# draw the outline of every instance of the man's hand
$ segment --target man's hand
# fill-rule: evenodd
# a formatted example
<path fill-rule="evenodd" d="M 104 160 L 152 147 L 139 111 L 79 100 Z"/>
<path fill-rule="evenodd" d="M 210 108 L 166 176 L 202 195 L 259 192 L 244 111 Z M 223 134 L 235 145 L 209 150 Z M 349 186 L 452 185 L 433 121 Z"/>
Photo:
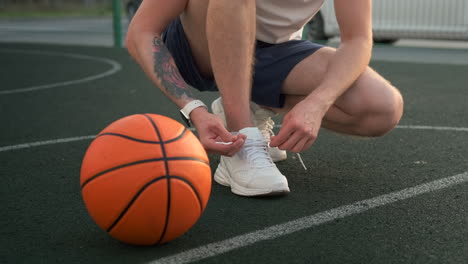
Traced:
<path fill-rule="evenodd" d="M 191 119 L 197 130 L 199 135 L 199 139 L 207 152 L 228 156 L 232 156 L 239 151 L 245 142 L 246 136 L 242 134 L 233 135 L 226 130 L 220 118 L 215 115 L 210 113 L 204 107 L 200 107 L 193 110 L 190 115 Z M 221 145 L 220 142 L 226 143 Z"/>
<path fill-rule="evenodd" d="M 326 108 L 304 100 L 296 105 L 289 113 L 284 116 L 282 126 L 278 135 L 271 137 L 270 147 L 277 147 L 282 150 L 286 150 L 298 153 L 307 149 L 311 146 L 318 136 L 318 132 L 321 126 L 322 120 L 326 112 Z"/>

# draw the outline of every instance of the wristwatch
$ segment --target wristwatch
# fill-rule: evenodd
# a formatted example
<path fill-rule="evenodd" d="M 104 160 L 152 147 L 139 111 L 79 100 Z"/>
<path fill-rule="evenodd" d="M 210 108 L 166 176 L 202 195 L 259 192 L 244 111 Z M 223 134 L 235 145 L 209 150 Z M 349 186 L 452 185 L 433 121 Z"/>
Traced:
<path fill-rule="evenodd" d="M 204 107 L 207 109 L 208 109 L 206 105 L 200 100 L 193 100 L 184 106 L 180 111 L 183 120 L 184 120 L 188 127 L 191 127 L 192 125 L 190 118 L 190 113 L 195 109 L 199 107 Z"/>

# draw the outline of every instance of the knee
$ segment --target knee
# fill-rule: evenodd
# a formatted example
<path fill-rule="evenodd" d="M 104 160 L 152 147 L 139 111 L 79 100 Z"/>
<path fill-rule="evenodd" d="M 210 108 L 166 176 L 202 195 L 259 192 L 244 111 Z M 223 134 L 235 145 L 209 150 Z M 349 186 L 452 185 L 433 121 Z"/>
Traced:
<path fill-rule="evenodd" d="M 361 131 L 362 136 L 373 137 L 377 137 L 385 135 L 396 127 L 402 117 L 404 104 L 403 98 L 400 92 L 396 88 L 392 86 L 390 90 L 393 91 L 387 95 L 385 99 L 380 101 L 377 106 L 374 101 L 374 107 L 369 109 L 362 115 L 361 122 Z"/>
<path fill-rule="evenodd" d="M 404 104 L 402 95 L 399 91 L 395 89 L 395 94 L 394 92 L 393 98 L 389 98 L 388 104 L 382 109 L 381 120 L 377 121 L 377 127 L 375 132 L 375 136 L 381 136 L 389 132 L 395 128 L 400 121 L 403 114 L 403 108 Z"/>

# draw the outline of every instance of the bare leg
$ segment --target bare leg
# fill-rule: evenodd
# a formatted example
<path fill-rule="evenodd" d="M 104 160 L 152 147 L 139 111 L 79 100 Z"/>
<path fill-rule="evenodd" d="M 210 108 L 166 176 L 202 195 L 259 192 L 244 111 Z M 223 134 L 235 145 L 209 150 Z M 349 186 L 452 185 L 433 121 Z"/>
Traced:
<path fill-rule="evenodd" d="M 322 122 L 322 126 L 328 129 L 341 133 L 362 136 L 379 136 L 384 134 L 394 128 L 401 118 L 403 110 L 403 101 L 401 95 L 397 89 L 372 69 L 368 67 L 366 70 L 348 90 L 340 96 L 326 114 Z M 322 48 L 297 65 L 289 75 L 285 81 L 282 90 L 286 95 L 286 103 L 283 109 L 272 109 L 277 112 L 284 113 L 289 111 L 292 107 L 303 99 L 319 84 L 324 73 L 326 71 L 329 59 L 334 55 L 334 49 L 330 48 Z"/>
<path fill-rule="evenodd" d="M 222 97 L 227 120 L 228 128 L 233 131 L 237 131 L 243 128 L 254 126 L 250 117 L 250 109 L 249 104 L 250 100 L 253 58 L 255 39 L 255 2 L 248 0 L 230 0 L 198 1 L 190 1 L 182 21 L 194 55 L 201 72 L 208 76 L 212 71 Z"/>

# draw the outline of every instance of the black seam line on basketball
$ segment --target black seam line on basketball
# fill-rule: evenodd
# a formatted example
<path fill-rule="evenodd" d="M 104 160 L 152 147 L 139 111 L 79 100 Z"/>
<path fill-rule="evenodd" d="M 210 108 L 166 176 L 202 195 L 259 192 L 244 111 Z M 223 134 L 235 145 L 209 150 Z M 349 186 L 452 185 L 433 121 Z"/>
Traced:
<path fill-rule="evenodd" d="M 170 174 L 169 169 L 169 167 L 167 159 L 167 155 L 165 150 L 164 143 L 162 139 L 161 134 L 153 119 L 146 114 L 144 116 L 149 120 L 153 127 L 158 137 L 161 141 L 160 145 L 161 147 L 162 153 L 164 160 L 165 165 L 166 173 L 165 177 L 167 178 L 167 201 L 166 212 L 167 212 L 163 231 L 157 243 L 158 244 L 162 241 L 166 233 L 169 220 L 170 213 L 171 197 L 171 190 L 169 174 Z"/>
<path fill-rule="evenodd" d="M 182 181 L 189 185 L 195 193 L 199 202 L 200 206 L 200 216 L 204 209 L 202 203 L 201 198 L 199 194 L 193 185 L 187 180 L 181 177 L 177 176 L 171 176 L 171 175 L 167 177 L 162 176 L 154 179 L 147 183 L 142 187 L 139 190 L 133 197 L 131 200 L 122 211 L 120 214 L 114 221 L 106 230 L 107 232 L 111 232 L 112 230 L 120 221 L 125 215 L 132 206 L 138 199 L 143 192 L 149 187 L 160 180 L 165 179 L 169 180 L 170 179 L 177 179 Z M 160 244 L 160 238 L 157 243 L 155 244 Z M 166 218 L 169 213 L 169 211 L 165 211 L 167 212 Z M 165 228 L 166 230 L 166 225 Z"/>
<path fill-rule="evenodd" d="M 130 166 L 137 165 L 145 163 L 162 161 L 165 159 L 163 158 L 155 158 L 153 159 L 141 160 L 125 164 L 119 165 L 115 167 L 106 170 L 98 173 L 85 181 L 83 183 L 81 186 L 82 191 L 86 185 L 93 180 L 105 174 L 115 170 Z M 209 165 L 209 163 L 203 160 L 197 158 L 191 157 L 168 157 L 170 158 L 165 158 L 169 161 L 188 160 L 200 162 Z M 161 176 L 165 178 L 166 175 Z"/>
<path fill-rule="evenodd" d="M 133 204 L 144 191 L 151 185 L 162 179 L 167 179 L 167 177 L 163 176 L 154 179 L 147 183 L 134 195 L 132 199 L 127 205 L 117 218 L 114 221 L 107 229 L 107 232 L 111 232 L 111 231 L 118 223 L 123 217 L 127 212 Z"/>
<path fill-rule="evenodd" d="M 117 133 L 102 133 L 104 134 L 100 134 L 96 137 L 109 136 L 115 136 L 120 137 L 134 141 L 142 143 L 155 144 L 159 144 L 162 142 L 160 141 L 156 141 L 144 140 L 135 138 L 125 135 Z M 174 138 L 166 141 L 163 141 L 163 143 L 170 143 L 178 140 L 182 138 L 188 130 L 186 127 L 182 132 L 181 134 Z"/>
<path fill-rule="evenodd" d="M 200 196 L 197 190 L 193 184 L 191 182 L 184 178 L 179 176 L 170 176 L 170 178 L 177 179 L 182 181 L 189 185 L 194 192 L 197 197 L 198 200 L 200 205 L 200 215 L 204 210 L 204 209 L 202 201 Z"/>

